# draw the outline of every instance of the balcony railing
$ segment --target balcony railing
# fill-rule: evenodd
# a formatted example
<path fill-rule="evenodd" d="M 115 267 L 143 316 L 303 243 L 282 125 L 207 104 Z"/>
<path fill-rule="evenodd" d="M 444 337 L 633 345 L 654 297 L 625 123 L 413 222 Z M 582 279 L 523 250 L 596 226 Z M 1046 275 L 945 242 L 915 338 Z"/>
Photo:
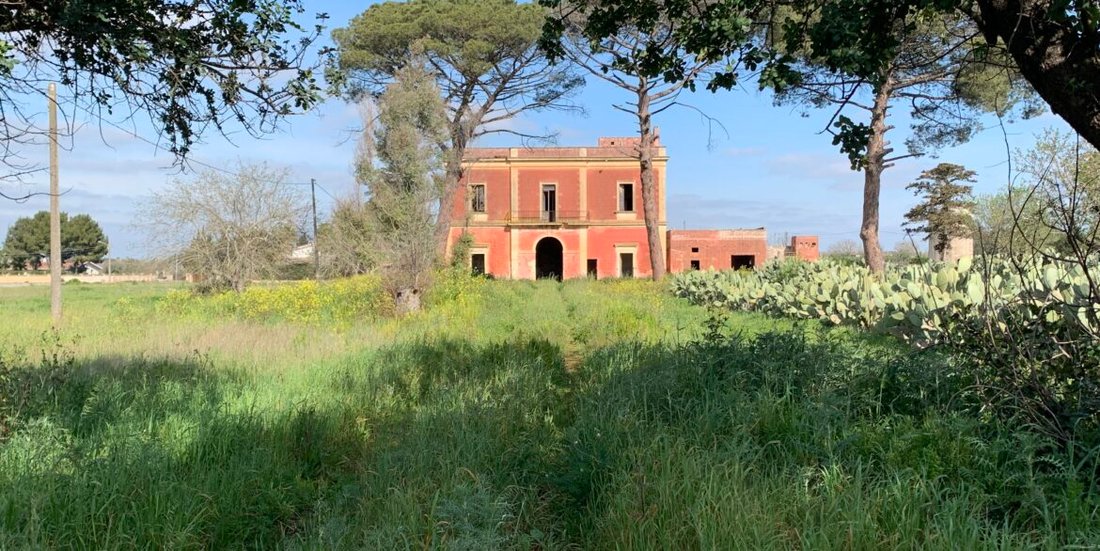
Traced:
<path fill-rule="evenodd" d="M 587 211 L 544 210 L 542 211 L 518 211 L 509 215 L 509 222 L 515 224 L 530 224 L 534 225 L 543 224 L 566 224 L 582 222 L 588 220 L 588 215 Z"/>

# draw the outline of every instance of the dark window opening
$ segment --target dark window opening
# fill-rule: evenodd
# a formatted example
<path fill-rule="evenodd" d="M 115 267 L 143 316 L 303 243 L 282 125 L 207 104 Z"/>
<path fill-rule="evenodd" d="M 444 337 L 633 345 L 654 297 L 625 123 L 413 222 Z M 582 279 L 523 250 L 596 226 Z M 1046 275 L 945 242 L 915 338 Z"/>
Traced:
<path fill-rule="evenodd" d="M 692 270 L 700 270 L 701 268 L 700 261 L 698 260 L 692 260 L 691 259 L 690 264 Z"/>
<path fill-rule="evenodd" d="M 485 195 L 485 185 L 477 184 L 479 185 L 472 185 L 470 190 L 471 194 L 471 201 L 470 206 L 472 212 L 483 213 L 486 211 Z"/>
<path fill-rule="evenodd" d="M 624 278 L 630 278 L 634 277 L 634 257 L 633 253 L 620 253 L 620 262 L 621 266 L 620 275 Z"/>
<path fill-rule="evenodd" d="M 587 259 L 587 276 L 593 279 L 598 279 L 598 263 L 597 259 Z"/>
<path fill-rule="evenodd" d="M 634 201 L 633 184 L 619 184 L 619 212 L 634 212 Z"/>
<path fill-rule="evenodd" d="M 471 255 L 471 270 L 474 275 L 482 275 L 486 273 L 485 266 L 486 268 L 486 255 L 482 253 L 476 253 Z"/>
<path fill-rule="evenodd" d="M 548 222 L 556 222 L 556 186 L 552 185 L 542 185 L 542 220 Z"/>
<path fill-rule="evenodd" d="M 731 255 L 731 268 L 736 269 L 751 269 L 755 267 L 755 255 Z"/>
<path fill-rule="evenodd" d="M 700 250 L 699 247 L 692 247 L 691 250 L 692 253 L 699 253 Z"/>

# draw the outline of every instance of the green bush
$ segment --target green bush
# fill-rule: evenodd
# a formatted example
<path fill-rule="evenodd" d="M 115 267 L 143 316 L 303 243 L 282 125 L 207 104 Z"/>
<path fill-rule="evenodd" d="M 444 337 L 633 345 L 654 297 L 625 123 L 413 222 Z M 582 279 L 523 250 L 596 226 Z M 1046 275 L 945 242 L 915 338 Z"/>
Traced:
<path fill-rule="evenodd" d="M 1057 547 L 1094 541 L 1100 510 L 1100 494 L 1089 472 L 1052 440 L 1028 430 L 1020 420 L 986 418 L 973 389 L 977 377 L 953 366 L 950 356 L 892 346 L 868 344 L 861 339 L 782 332 L 669 347 L 612 347 L 589 357 L 583 370 L 607 370 L 605 382 L 577 398 L 575 421 L 567 428 L 555 486 L 569 497 L 582 548 L 737 549 L 792 548 L 829 549 L 921 548 L 950 549 Z"/>

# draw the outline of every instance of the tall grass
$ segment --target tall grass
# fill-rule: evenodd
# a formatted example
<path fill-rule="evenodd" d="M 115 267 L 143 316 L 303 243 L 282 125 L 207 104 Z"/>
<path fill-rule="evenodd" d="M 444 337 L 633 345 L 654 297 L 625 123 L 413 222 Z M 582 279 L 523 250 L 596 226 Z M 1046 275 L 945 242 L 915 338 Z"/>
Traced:
<path fill-rule="evenodd" d="M 44 331 L 48 310 L 42 289 L 0 290 L 7 325 L 0 336 L 0 548 L 267 547 L 311 549 L 406 548 L 488 549 L 503 548 L 1053 548 L 1100 543 L 1100 504 L 1094 478 L 1025 427 L 985 418 L 968 393 L 969 383 L 945 359 L 854 334 L 737 313 L 716 319 L 644 282 L 497 282 L 449 276 L 428 299 L 428 310 L 401 320 L 300 321 L 172 314 L 159 305 L 167 288 L 143 286 L 69 290 L 67 329 L 56 335 Z"/>

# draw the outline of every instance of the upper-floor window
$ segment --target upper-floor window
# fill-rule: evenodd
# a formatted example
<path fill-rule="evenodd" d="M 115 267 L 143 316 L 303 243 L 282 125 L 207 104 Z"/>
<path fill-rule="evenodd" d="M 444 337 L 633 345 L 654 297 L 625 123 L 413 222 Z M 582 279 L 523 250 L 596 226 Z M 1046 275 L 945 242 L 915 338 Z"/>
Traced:
<path fill-rule="evenodd" d="M 478 213 L 482 213 L 486 212 L 486 205 L 485 194 L 486 190 L 484 184 L 474 184 L 470 186 L 470 208 L 472 212 Z"/>
<path fill-rule="evenodd" d="M 623 212 L 634 212 L 634 194 L 633 190 L 634 186 L 632 183 L 619 183 L 618 211 Z"/>
<path fill-rule="evenodd" d="M 542 184 L 542 201 L 541 218 L 543 221 L 554 222 L 557 220 L 556 195 L 556 184 Z"/>

